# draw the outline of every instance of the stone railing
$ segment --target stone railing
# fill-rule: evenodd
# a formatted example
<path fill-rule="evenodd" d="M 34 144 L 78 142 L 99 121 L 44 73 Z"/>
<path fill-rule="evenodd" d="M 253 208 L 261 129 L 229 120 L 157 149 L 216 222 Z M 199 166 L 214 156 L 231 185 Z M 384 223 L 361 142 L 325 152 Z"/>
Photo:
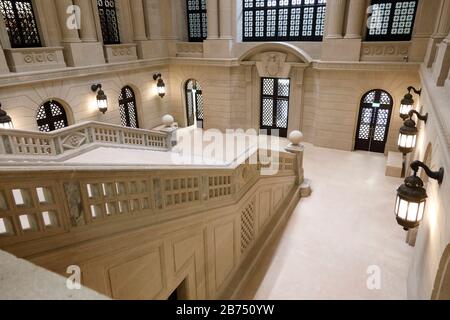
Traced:
<path fill-rule="evenodd" d="M 177 50 L 177 56 L 180 57 L 203 57 L 203 43 L 199 42 L 200 43 L 190 42 L 177 42 L 176 46 Z"/>
<path fill-rule="evenodd" d="M 39 158 L 45 157 L 46 158 L 70 154 L 90 146 L 97 145 L 106 145 L 111 144 L 140 147 L 163 151 L 171 150 L 171 134 L 157 131 L 130 128 L 98 122 L 86 122 L 49 133 L 4 129 L 0 129 L 0 160 L 4 159 L 11 160 L 29 159 L 30 157 Z"/>
<path fill-rule="evenodd" d="M 84 285 L 113 298 L 124 299 L 166 299 L 184 281 L 189 283 L 187 291 L 178 298 L 201 299 L 229 296 L 228 289 L 235 290 L 234 277 L 246 278 L 239 268 L 250 269 L 255 260 L 251 256 L 262 249 L 265 243 L 285 222 L 300 198 L 303 173 L 301 166 L 303 154 L 302 150 L 293 153 L 280 152 L 270 167 L 279 169 L 268 177 L 263 174 L 267 152 L 258 157 L 252 156 L 229 168 L 175 169 L 149 169 L 77 170 L 67 167 L 57 170 L 40 170 L 8 169 L 0 173 L 0 248 L 54 272 L 64 275 L 68 266 L 80 266 Z"/>

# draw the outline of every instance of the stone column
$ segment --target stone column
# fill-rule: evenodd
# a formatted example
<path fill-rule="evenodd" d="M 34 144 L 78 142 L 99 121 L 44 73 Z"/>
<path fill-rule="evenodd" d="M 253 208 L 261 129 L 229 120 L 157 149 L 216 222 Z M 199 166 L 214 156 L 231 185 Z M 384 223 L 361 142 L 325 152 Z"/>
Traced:
<path fill-rule="evenodd" d="M 133 24 L 134 38 L 135 41 L 142 41 L 147 40 L 145 26 L 145 22 L 144 9 L 143 5 L 142 0 L 130 0 L 131 12 L 132 20 Z"/>
<path fill-rule="evenodd" d="M 81 42 L 77 29 L 68 28 L 67 23 L 69 16 L 67 12 L 68 7 L 73 5 L 72 0 L 55 0 L 55 3 L 61 31 L 62 35 L 62 42 L 67 43 Z"/>
<path fill-rule="evenodd" d="M 231 18 L 232 12 L 231 1 L 229 0 L 219 0 L 220 15 L 220 38 L 223 39 L 232 39 L 232 31 Z"/>
<path fill-rule="evenodd" d="M 208 39 L 218 39 L 219 35 L 219 29 L 218 8 L 218 0 L 206 0 L 207 2 L 207 19 L 208 35 Z"/>
<path fill-rule="evenodd" d="M 364 19 L 366 7 L 366 0 L 349 0 L 348 16 L 347 21 L 345 36 L 346 39 L 361 39 L 362 35 L 362 26 Z"/>
<path fill-rule="evenodd" d="M 124 44 L 133 43 L 133 24 L 131 15 L 130 0 L 116 0 L 116 7 L 119 23 L 119 27 L 121 39 L 121 43 Z"/>
<path fill-rule="evenodd" d="M 338 39 L 342 38 L 343 32 L 343 25 L 345 12 L 346 0 L 328 0 L 327 3 L 327 12 L 326 16 L 327 22 L 326 21 L 327 28 L 326 39 Z"/>
<path fill-rule="evenodd" d="M 159 0 L 144 0 L 146 4 L 145 7 L 146 12 L 145 14 L 148 19 L 147 24 L 147 33 L 151 40 L 158 40 L 162 38 L 161 15 L 161 5 Z"/>
<path fill-rule="evenodd" d="M 97 42 L 98 40 L 95 21 L 93 13 L 94 11 L 92 7 L 92 3 L 91 0 L 74 0 L 74 4 L 80 7 L 81 15 L 81 22 L 80 37 L 83 42 Z"/>
<path fill-rule="evenodd" d="M 437 86 L 443 86 L 450 72 L 450 32 L 445 39 L 441 43 L 437 45 L 436 59 L 432 66 L 433 75 L 434 75 Z"/>
<path fill-rule="evenodd" d="M 450 0 L 442 0 L 441 7 L 440 5 L 439 12 L 440 10 L 433 34 L 431 36 L 429 44 L 425 58 L 425 62 L 428 68 L 432 67 L 436 57 L 437 46 L 447 35 L 450 31 Z"/>
<path fill-rule="evenodd" d="M 3 49 L 1 42 L 0 43 L 0 74 L 6 74 L 10 72 Z"/>

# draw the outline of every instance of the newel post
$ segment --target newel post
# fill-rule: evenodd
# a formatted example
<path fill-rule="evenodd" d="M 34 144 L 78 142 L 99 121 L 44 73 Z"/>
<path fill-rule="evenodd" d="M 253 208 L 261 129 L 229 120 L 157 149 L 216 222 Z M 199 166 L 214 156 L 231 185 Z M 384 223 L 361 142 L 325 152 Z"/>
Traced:
<path fill-rule="evenodd" d="M 284 149 L 288 152 L 296 155 L 296 166 L 295 170 L 297 175 L 297 183 L 300 187 L 301 197 L 308 197 L 311 193 L 311 182 L 307 179 L 304 178 L 303 158 L 305 146 L 301 143 L 303 140 L 303 134 L 299 131 L 292 131 L 289 136 L 290 144 Z"/>

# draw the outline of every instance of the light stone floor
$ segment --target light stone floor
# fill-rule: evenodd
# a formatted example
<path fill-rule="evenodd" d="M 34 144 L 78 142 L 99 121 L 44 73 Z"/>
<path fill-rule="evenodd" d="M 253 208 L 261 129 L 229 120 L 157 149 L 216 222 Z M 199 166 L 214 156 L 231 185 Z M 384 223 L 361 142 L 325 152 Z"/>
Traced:
<path fill-rule="evenodd" d="M 402 228 L 396 224 L 393 209 L 396 190 L 401 183 L 402 179 L 385 177 L 385 159 L 383 155 L 361 152 L 345 152 L 306 145 L 304 169 L 306 177 L 312 180 L 313 193 L 311 197 L 302 199 L 278 240 L 273 243 L 262 256 L 252 277 L 246 285 L 240 298 L 247 299 L 406 299 L 406 285 L 408 269 L 413 250 L 405 242 L 406 235 Z M 381 290 L 369 290 L 367 286 L 368 270 L 370 266 L 378 266 L 381 273 Z"/>

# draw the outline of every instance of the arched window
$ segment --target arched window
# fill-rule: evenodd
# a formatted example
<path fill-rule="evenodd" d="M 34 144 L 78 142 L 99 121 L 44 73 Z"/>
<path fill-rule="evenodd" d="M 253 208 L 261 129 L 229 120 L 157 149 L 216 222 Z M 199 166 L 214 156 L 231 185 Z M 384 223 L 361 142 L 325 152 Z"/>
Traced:
<path fill-rule="evenodd" d="M 7 32 L 9 36 L 10 42 L 12 48 L 35 47 L 40 47 L 41 43 L 36 21 L 31 0 L 0 0 L 0 11 L 4 19 Z"/>
<path fill-rule="evenodd" d="M 202 93 L 202 89 L 199 83 L 195 80 L 191 79 L 191 80 L 187 81 L 185 89 L 186 99 L 186 108 L 187 122 L 187 126 L 192 126 L 196 124 L 198 128 L 203 128 L 204 116 L 204 106 Z"/>
<path fill-rule="evenodd" d="M 187 6 L 188 27 L 189 35 L 189 41 L 194 42 L 199 42 L 205 40 L 207 37 L 207 19 L 206 0 L 186 0 Z"/>
<path fill-rule="evenodd" d="M 418 0 L 372 0 L 371 11 L 368 20 L 368 27 L 366 39 L 368 41 L 407 41 L 411 40 Z"/>
<path fill-rule="evenodd" d="M 393 103 L 392 97 L 385 91 L 378 89 L 367 92 L 361 99 L 360 111 L 355 143 L 355 150 L 361 150 L 382 153 L 384 153 L 387 140 Z"/>
<path fill-rule="evenodd" d="M 108 45 L 109 44 L 120 44 L 120 37 L 117 17 L 116 10 L 115 0 L 97 0 L 97 5 L 99 14 L 99 18 L 102 32 L 103 39 L 103 43 Z"/>
<path fill-rule="evenodd" d="M 137 109 L 137 106 L 134 92 L 129 86 L 125 86 L 121 91 L 119 98 L 119 113 L 120 111 L 122 125 L 125 127 L 139 128 Z"/>
<path fill-rule="evenodd" d="M 326 0 L 243 0 L 243 41 L 321 41 L 323 36 L 326 10 Z"/>
<path fill-rule="evenodd" d="M 41 105 L 38 110 L 36 118 L 38 127 L 41 132 L 49 132 L 64 128 L 68 126 L 68 122 L 65 110 L 62 105 L 55 101 L 51 100 Z"/>

